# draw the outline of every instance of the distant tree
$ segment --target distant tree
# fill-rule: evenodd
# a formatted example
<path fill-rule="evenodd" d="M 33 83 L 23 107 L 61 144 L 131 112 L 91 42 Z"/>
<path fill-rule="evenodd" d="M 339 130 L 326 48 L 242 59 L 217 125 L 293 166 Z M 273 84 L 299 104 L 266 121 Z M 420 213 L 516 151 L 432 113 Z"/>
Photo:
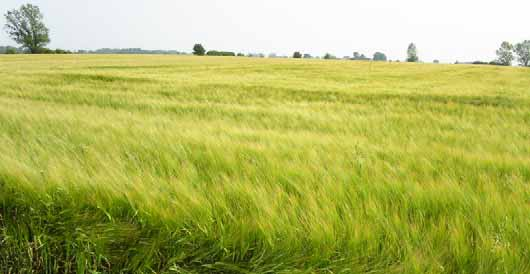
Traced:
<path fill-rule="evenodd" d="M 6 22 L 5 27 L 8 34 L 13 40 L 31 53 L 40 53 L 41 49 L 50 42 L 49 34 L 49 30 L 43 22 L 43 16 L 38 7 L 29 3 L 21 6 L 18 10 L 16 9 L 7 12 L 5 15 Z"/>
<path fill-rule="evenodd" d="M 299 59 L 302 58 L 302 54 L 300 52 L 296 51 L 295 53 L 294 51 L 293 58 Z"/>
<path fill-rule="evenodd" d="M 208 56 L 235 56 L 237 55 L 233 52 L 224 51 L 220 51 L 212 50 L 213 51 L 209 51 L 205 54 Z"/>
<path fill-rule="evenodd" d="M 36 52 L 34 53 L 43 54 L 54 54 L 56 53 L 55 50 L 54 50 L 47 48 L 43 47 L 45 48 L 38 48 L 40 49 Z"/>
<path fill-rule="evenodd" d="M 206 52 L 205 48 L 201 45 L 203 44 L 195 44 L 193 48 L 193 54 L 199 56 L 204 56 Z"/>
<path fill-rule="evenodd" d="M 497 57 L 497 62 L 502 65 L 506 66 L 510 66 L 511 65 L 514 58 L 513 52 L 514 48 L 513 45 L 508 42 L 504 41 L 501 45 L 501 47 L 496 51 Z"/>
<path fill-rule="evenodd" d="M 333 55 L 329 53 L 326 53 L 323 58 L 324 59 L 335 59 L 337 58 Z"/>
<path fill-rule="evenodd" d="M 435 64 L 439 64 L 440 62 L 440 61 L 436 59 L 432 62 Z"/>
<path fill-rule="evenodd" d="M 3 54 L 16 54 L 18 53 L 17 48 L 9 46 L 5 47 L 0 47 L 0 53 Z"/>
<path fill-rule="evenodd" d="M 68 50 L 58 49 L 56 49 L 55 52 L 57 54 L 71 54 L 72 52 Z"/>
<path fill-rule="evenodd" d="M 373 60 L 376 61 L 387 61 L 387 57 L 384 53 L 378 52 L 376 52 L 373 57 Z"/>
<path fill-rule="evenodd" d="M 268 56 L 268 58 L 278 58 L 277 54 L 275 53 L 270 53 Z"/>
<path fill-rule="evenodd" d="M 419 60 L 418 54 L 417 52 L 417 48 L 415 44 L 414 43 L 410 43 L 407 50 L 407 62 L 418 62 Z"/>
<path fill-rule="evenodd" d="M 361 54 L 358 52 L 354 52 L 352 58 L 350 58 L 348 59 L 355 60 L 360 60 L 364 61 L 371 60 L 371 59 L 367 57 L 363 54 Z"/>
<path fill-rule="evenodd" d="M 304 59 L 309 59 L 314 58 L 310 55 L 312 54 L 305 53 L 303 56 Z"/>
<path fill-rule="evenodd" d="M 8 54 L 16 54 L 17 52 L 15 48 L 11 47 L 9 48 L 7 48 L 5 53 Z"/>
<path fill-rule="evenodd" d="M 237 55 L 238 57 L 242 57 L 246 55 L 242 53 L 238 53 Z"/>
<path fill-rule="evenodd" d="M 265 54 L 261 53 L 250 53 L 246 56 L 248 57 L 255 58 L 265 58 Z"/>
<path fill-rule="evenodd" d="M 530 66 L 530 40 L 526 40 L 522 42 L 515 45 L 515 52 L 517 56 L 520 65 L 526 67 Z"/>

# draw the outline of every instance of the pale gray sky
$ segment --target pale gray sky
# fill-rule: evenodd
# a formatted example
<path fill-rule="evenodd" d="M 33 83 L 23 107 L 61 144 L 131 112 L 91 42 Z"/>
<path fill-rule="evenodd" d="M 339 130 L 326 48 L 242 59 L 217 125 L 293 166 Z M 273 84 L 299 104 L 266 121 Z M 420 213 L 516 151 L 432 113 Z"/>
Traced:
<path fill-rule="evenodd" d="M 376 51 L 382 51 L 393 59 L 404 59 L 408 43 L 416 42 L 421 60 L 429 62 L 436 58 L 446 62 L 494 59 L 496 49 L 503 40 L 518 42 L 530 38 L 530 0 L 325 0 L 204 0 L 200 1 L 182 0 L 37 0 L 30 1 L 0 0 L 0 14 L 28 2 L 40 6 L 51 33 L 51 48 L 82 49 L 140 47 L 146 49 L 170 49 L 190 51 L 194 43 L 200 42 L 208 49 L 286 54 L 290 55 L 296 50 L 318 55 L 329 52 L 341 57 L 357 51 L 371 56 Z M 13 44 L 2 27 L 0 45 Z M 2 26 L 6 23 L 2 15 L 0 22 Z"/>

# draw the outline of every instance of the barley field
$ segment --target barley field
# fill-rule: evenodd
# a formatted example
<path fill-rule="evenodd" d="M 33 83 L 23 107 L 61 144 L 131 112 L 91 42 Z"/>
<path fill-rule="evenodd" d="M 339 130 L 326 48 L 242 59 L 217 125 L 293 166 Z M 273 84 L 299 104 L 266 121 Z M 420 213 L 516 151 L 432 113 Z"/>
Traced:
<path fill-rule="evenodd" d="M 102 55 L 23 56 L 0 56 L 0 273 L 530 273 L 530 69 L 509 67 L 221 57 Z"/>

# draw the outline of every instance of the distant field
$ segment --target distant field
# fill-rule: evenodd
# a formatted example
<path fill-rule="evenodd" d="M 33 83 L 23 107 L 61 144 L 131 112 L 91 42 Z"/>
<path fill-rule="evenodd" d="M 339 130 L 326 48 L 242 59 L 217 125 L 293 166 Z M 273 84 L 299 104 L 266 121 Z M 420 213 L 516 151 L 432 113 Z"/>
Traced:
<path fill-rule="evenodd" d="M 108 55 L 28 56 L 0 56 L 0 273 L 164 273 L 530 273 L 530 69 L 508 67 L 249 58 Z"/>

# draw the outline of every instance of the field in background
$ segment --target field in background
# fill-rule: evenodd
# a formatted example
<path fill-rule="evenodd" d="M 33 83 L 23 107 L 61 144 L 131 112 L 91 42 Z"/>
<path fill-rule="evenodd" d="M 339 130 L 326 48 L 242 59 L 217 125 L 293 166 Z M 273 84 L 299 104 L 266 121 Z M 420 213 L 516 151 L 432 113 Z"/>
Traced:
<path fill-rule="evenodd" d="M 0 66 L 0 273 L 14 273 L 32 270 L 39 273 L 73 272 L 214 273 L 356 273 L 360 272 L 381 273 L 530 273 L 530 70 L 521 68 L 309 60 L 155 56 L 1 56 Z"/>

